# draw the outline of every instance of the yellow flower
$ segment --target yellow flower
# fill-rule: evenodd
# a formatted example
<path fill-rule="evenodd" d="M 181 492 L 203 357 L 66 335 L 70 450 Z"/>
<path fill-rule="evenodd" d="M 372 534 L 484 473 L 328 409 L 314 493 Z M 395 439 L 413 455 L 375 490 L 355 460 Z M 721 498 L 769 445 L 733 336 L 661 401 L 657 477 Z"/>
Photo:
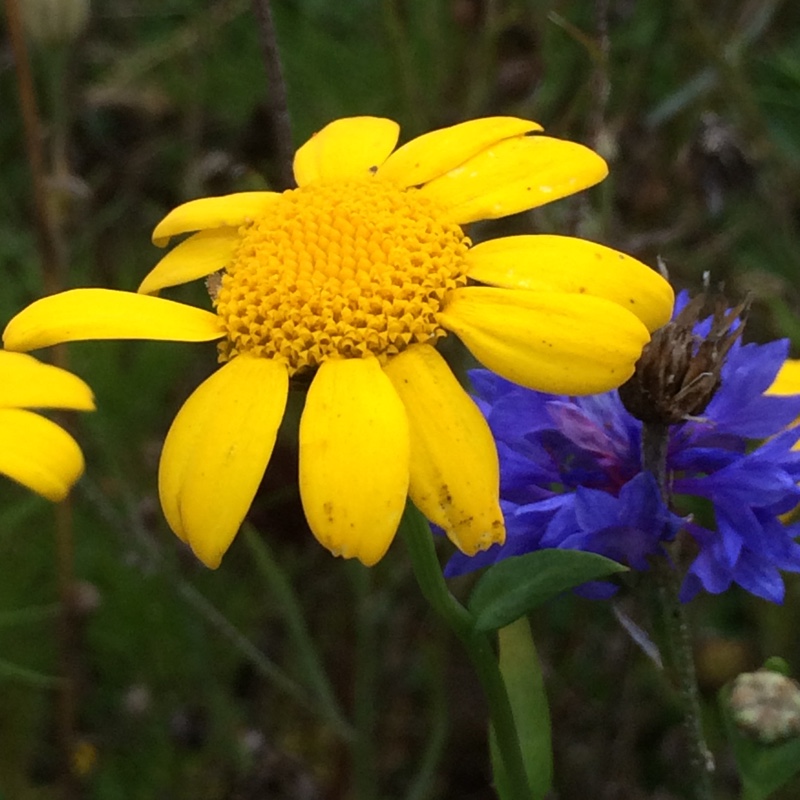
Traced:
<path fill-rule="evenodd" d="M 82 288 L 39 300 L 13 319 L 3 335 L 7 349 L 26 350 L 77 339 L 136 338 L 195 341 L 218 339 L 221 367 L 192 394 L 178 414 L 166 438 L 159 470 L 159 494 L 168 524 L 210 568 L 218 565 L 248 510 L 272 452 L 292 375 L 316 367 L 299 427 L 300 496 L 312 532 L 332 553 L 374 564 L 384 555 L 396 531 L 407 496 L 465 552 L 471 555 L 505 538 L 498 498 L 498 461 L 487 424 L 433 345 L 450 331 L 457 334 L 483 365 L 512 380 L 544 391 L 581 394 L 605 391 L 626 381 L 651 331 L 669 319 L 674 299 L 669 284 L 642 263 L 599 245 L 562 236 L 518 236 L 471 246 L 462 225 L 528 210 L 593 185 L 607 174 L 606 162 L 583 146 L 541 135 L 538 124 L 510 117 L 479 119 L 424 135 L 395 150 L 400 128 L 387 118 L 360 117 L 333 121 L 298 150 L 293 164 L 299 188 L 281 193 L 255 192 L 194 200 L 176 208 L 154 229 L 154 243 L 165 246 L 173 235 L 196 232 L 169 252 L 142 282 L 138 293 Z M 208 276 L 215 313 L 150 296 L 163 288 Z"/>
<path fill-rule="evenodd" d="M 71 771 L 76 777 L 85 778 L 91 774 L 97 765 L 98 757 L 98 750 L 91 742 L 85 739 L 81 738 L 74 745 L 71 757 Z"/>
<path fill-rule="evenodd" d="M 71 436 L 54 422 L 26 409 L 31 408 L 52 408 L 90 410 L 95 409 L 92 391 L 82 380 L 65 370 L 42 363 L 27 354 L 0 351 L 0 472 L 54 502 L 62 501 L 84 471 L 84 461 L 80 448 Z"/>
<path fill-rule="evenodd" d="M 766 394 L 781 395 L 789 395 L 800 394 L 800 360 L 792 359 L 787 359 L 784 363 L 771 386 L 767 389 Z"/>
<path fill-rule="evenodd" d="M 776 376 L 774 381 L 765 393 L 780 396 L 800 394 L 800 360 L 796 359 L 787 359 Z M 794 511 L 790 516 L 786 514 L 783 518 L 785 522 L 794 521 Z M 800 450 L 800 441 L 794 445 L 793 449 Z M 800 418 L 793 423 L 795 425 L 800 423 Z"/>

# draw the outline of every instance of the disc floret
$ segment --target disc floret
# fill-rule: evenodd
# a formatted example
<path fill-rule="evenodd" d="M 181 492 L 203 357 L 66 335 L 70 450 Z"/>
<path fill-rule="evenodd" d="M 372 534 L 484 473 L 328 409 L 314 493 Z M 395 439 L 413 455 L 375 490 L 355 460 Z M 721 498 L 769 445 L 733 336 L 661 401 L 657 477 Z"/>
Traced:
<path fill-rule="evenodd" d="M 464 258 L 470 243 L 459 225 L 443 222 L 441 208 L 415 191 L 368 179 L 325 186 L 315 185 L 285 192 L 263 215 L 240 228 L 241 245 L 223 274 L 215 304 L 227 334 L 220 346 L 221 362 L 245 352 L 286 362 L 290 375 L 331 358 L 377 357 L 383 363 L 413 343 L 432 343 L 447 333 L 437 319 L 448 292 L 467 283 Z"/>

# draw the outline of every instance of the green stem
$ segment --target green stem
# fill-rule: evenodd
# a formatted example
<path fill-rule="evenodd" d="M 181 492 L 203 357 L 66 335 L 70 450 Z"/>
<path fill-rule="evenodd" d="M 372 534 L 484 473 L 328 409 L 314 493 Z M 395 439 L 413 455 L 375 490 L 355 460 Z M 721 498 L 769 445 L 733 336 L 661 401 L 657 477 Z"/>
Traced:
<path fill-rule="evenodd" d="M 242 529 L 243 537 L 253 557 L 256 569 L 273 595 L 288 630 L 303 671 L 305 680 L 315 697 L 315 702 L 323 718 L 332 722 L 338 731 L 353 733 L 337 700 L 324 667 L 320 653 L 308 628 L 302 606 L 285 573 L 281 568 L 268 543 L 252 526 L 246 523 Z"/>
<path fill-rule="evenodd" d="M 679 598 L 680 578 L 675 565 L 665 558 L 659 558 L 654 567 L 656 590 L 656 602 L 661 619 L 666 660 L 670 665 L 684 709 L 684 723 L 690 748 L 689 761 L 693 791 L 697 800 L 712 800 L 711 774 L 713 760 L 704 738 L 699 693 L 688 621 L 684 607 Z M 667 425 L 656 423 L 644 423 L 642 438 L 643 466 L 655 476 L 664 502 L 669 505 L 669 491 L 667 478 L 666 461 L 669 429 Z"/>
<path fill-rule="evenodd" d="M 4 681 L 17 681 L 25 685 L 36 688 L 45 689 L 55 688 L 59 689 L 63 687 L 63 678 L 44 674 L 13 663 L 4 659 L 0 659 L 0 678 Z"/>
<path fill-rule="evenodd" d="M 375 606 L 375 599 L 372 593 L 372 572 L 358 563 L 347 566 L 352 569 L 351 577 L 356 599 L 356 660 L 354 704 L 356 735 L 352 743 L 353 769 L 355 793 L 359 800 L 376 800 L 378 796 L 376 724 L 378 677 L 378 664 L 377 655 L 379 651 L 377 616 L 378 610 Z"/>
<path fill-rule="evenodd" d="M 419 511 L 409 501 L 400 526 L 400 531 L 409 553 L 414 572 L 423 595 L 436 612 L 449 626 L 464 645 L 480 680 L 489 708 L 490 717 L 505 771 L 511 800 L 530 800 L 531 795 L 508 694 L 492 645 L 486 635 L 474 630 L 474 618 L 450 593 L 443 576 L 428 523 Z"/>
<path fill-rule="evenodd" d="M 427 643 L 423 654 L 427 687 L 427 698 L 426 707 L 428 714 L 426 725 L 427 738 L 421 758 L 413 771 L 413 777 L 406 791 L 404 800 L 426 800 L 434 795 L 437 771 L 445 748 L 450 722 L 447 706 L 445 682 L 445 643 L 440 639 L 435 639 Z"/>
<path fill-rule="evenodd" d="M 256 671 L 273 685 L 277 689 L 293 699 L 298 705 L 312 714 L 316 713 L 330 725 L 332 730 L 344 740 L 349 740 L 353 734 L 351 726 L 338 718 L 331 718 L 315 699 L 309 698 L 307 690 L 282 671 L 263 653 L 220 611 L 201 593 L 192 584 L 179 579 L 177 583 L 177 592 L 190 607 L 201 615 L 217 634 L 228 640 L 235 649 L 252 664 Z"/>

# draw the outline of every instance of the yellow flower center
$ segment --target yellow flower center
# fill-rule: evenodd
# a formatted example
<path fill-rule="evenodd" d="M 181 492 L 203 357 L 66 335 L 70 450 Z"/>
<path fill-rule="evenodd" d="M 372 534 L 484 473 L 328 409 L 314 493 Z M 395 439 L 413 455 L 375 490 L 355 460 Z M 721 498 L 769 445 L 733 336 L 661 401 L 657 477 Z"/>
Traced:
<path fill-rule="evenodd" d="M 219 347 L 222 362 L 245 352 L 286 362 L 291 374 L 333 358 L 378 357 L 382 363 L 414 343 L 432 342 L 446 334 L 437 317 L 449 291 L 466 283 L 464 256 L 471 243 L 458 225 L 441 222 L 441 209 L 413 189 L 403 190 L 387 182 L 371 179 L 326 185 L 309 186 L 285 192 L 263 215 L 241 228 L 241 245 L 222 277 L 215 305 L 228 334 Z"/>

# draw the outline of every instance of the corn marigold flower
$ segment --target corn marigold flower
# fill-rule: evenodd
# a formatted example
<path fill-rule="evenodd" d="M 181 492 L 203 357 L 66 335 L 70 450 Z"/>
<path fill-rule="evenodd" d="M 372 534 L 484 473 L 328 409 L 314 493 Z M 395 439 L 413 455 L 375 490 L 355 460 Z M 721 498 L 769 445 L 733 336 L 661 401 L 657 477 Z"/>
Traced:
<path fill-rule="evenodd" d="M 766 392 L 769 394 L 782 396 L 789 395 L 796 395 L 800 394 L 800 360 L 796 359 L 787 359 L 779 371 L 773 383 Z M 790 514 L 784 517 L 784 521 L 795 519 L 797 522 L 796 516 L 800 508 L 795 508 Z M 794 446 L 795 450 L 800 450 L 800 440 Z M 794 425 L 800 425 L 800 417 L 794 421 Z"/>
<path fill-rule="evenodd" d="M 738 338 L 726 342 L 727 355 L 719 370 L 720 386 L 700 415 L 670 426 L 667 459 L 668 476 L 674 499 L 700 498 L 706 506 L 695 520 L 681 518 L 663 505 L 654 477 L 641 469 L 641 423 L 622 405 L 618 390 L 586 397 L 539 392 L 519 387 L 483 369 L 471 373 L 477 400 L 497 440 L 501 469 L 501 495 L 508 533 L 507 542 L 469 560 L 456 553 L 446 567 L 446 575 L 462 574 L 508 557 L 544 548 L 570 548 L 600 553 L 639 570 L 647 569 L 649 557 L 663 552 L 664 545 L 684 529 L 697 548 L 682 585 L 682 600 L 689 600 L 702 590 L 719 594 L 735 583 L 757 596 L 780 603 L 785 590 L 780 570 L 800 572 L 800 524 L 784 524 L 781 517 L 800 503 L 800 452 L 792 448 L 800 438 L 800 427 L 786 429 L 800 414 L 800 393 L 777 395 L 772 387 L 788 356 L 788 341 L 743 345 Z M 583 593 L 598 597 L 613 593 L 613 585 L 590 586 Z M 711 320 L 702 320 L 694 329 L 703 336 L 711 330 Z M 675 306 L 679 312 L 687 301 L 682 295 Z"/>
<path fill-rule="evenodd" d="M 84 459 L 78 444 L 66 431 L 54 422 L 30 410 L 36 408 L 91 410 L 95 408 L 92 391 L 81 379 L 67 371 L 38 361 L 30 355 L 0 350 L 0 439 L 3 443 L 0 453 L 0 472 L 53 502 L 61 502 L 84 471 Z"/>
<path fill-rule="evenodd" d="M 400 128 L 389 119 L 358 116 L 330 123 L 297 151 L 293 166 L 298 188 L 282 192 L 250 192 L 190 201 L 173 210 L 155 227 L 153 242 L 164 246 L 173 236 L 192 232 L 147 274 L 137 293 L 83 288 L 38 300 L 12 320 L 3 335 L 7 349 L 26 350 L 77 339 L 134 338 L 198 341 L 219 339 L 220 368 L 188 398 L 167 435 L 159 468 L 160 499 L 169 525 L 210 568 L 218 565 L 248 510 L 272 452 L 292 375 L 315 369 L 299 428 L 299 485 L 304 510 L 312 532 L 332 553 L 374 564 L 384 555 L 397 529 L 407 496 L 468 555 L 504 540 L 496 450 L 486 423 L 433 345 L 450 331 L 460 337 L 481 363 L 514 381 L 545 390 L 580 394 L 610 389 L 628 378 L 650 332 L 668 320 L 674 295 L 662 277 L 634 259 L 596 244 L 561 236 L 517 236 L 473 245 L 462 227 L 470 222 L 513 214 L 563 197 L 599 182 L 608 172 L 603 159 L 581 145 L 544 136 L 536 123 L 507 117 L 478 119 L 424 135 L 395 150 Z M 214 313 L 152 296 L 163 288 L 207 277 Z"/>
<path fill-rule="evenodd" d="M 787 359 L 779 371 L 767 393 L 775 395 L 787 395 L 800 394 L 800 360 L 794 359 Z"/>

